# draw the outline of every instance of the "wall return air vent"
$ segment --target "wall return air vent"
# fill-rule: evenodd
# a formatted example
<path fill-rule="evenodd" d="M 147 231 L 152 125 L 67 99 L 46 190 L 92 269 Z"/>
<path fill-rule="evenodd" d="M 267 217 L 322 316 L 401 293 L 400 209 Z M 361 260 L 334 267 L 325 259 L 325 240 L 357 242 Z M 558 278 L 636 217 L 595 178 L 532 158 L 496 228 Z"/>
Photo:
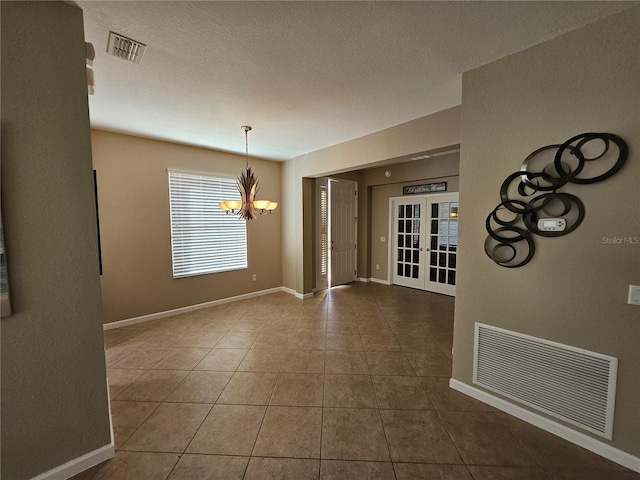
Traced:
<path fill-rule="evenodd" d="M 617 369 L 617 358 L 482 324 L 476 322 L 475 337 L 474 383 L 487 389 L 522 403 L 540 411 L 608 439 L 612 439 Z"/>
<path fill-rule="evenodd" d="M 146 45 L 116 33 L 110 32 L 107 50 L 108 54 L 136 64 L 140 64 L 144 52 L 146 48 Z"/>

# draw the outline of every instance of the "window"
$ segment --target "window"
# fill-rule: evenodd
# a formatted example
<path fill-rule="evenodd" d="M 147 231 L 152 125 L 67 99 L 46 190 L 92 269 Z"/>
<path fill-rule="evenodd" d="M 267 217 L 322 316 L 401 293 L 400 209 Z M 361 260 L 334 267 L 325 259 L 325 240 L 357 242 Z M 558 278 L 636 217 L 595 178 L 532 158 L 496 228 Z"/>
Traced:
<path fill-rule="evenodd" d="M 238 187 L 235 179 L 218 177 L 210 175 L 168 170 L 169 182 L 171 234 L 173 278 L 247 268 L 246 221 L 235 215 L 228 215 L 217 206 L 221 201 L 239 197 Z"/>

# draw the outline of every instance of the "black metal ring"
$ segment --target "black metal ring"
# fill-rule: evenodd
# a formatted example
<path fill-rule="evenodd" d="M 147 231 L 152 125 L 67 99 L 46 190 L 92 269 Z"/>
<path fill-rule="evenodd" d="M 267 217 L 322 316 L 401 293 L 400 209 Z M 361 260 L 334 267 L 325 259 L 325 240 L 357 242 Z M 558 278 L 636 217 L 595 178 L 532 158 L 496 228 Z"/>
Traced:
<path fill-rule="evenodd" d="M 616 135 L 607 133 L 583 133 L 568 140 L 561 146 L 556 154 L 554 161 L 555 167 L 559 174 L 566 174 L 569 182 L 579 184 L 589 184 L 596 183 L 612 176 L 620 170 L 628 158 L 628 146 L 624 140 Z M 619 156 L 615 163 L 609 170 L 602 174 L 591 178 L 576 178 L 582 168 L 576 170 L 572 172 L 565 172 L 562 166 L 560 159 L 564 149 L 569 148 L 573 142 L 580 139 L 582 140 L 577 144 L 581 146 L 595 138 L 606 139 L 605 142 L 608 148 L 609 140 L 616 144 L 619 150 Z M 575 147 L 575 153 L 580 159 L 580 165 L 584 166 L 585 159 L 580 150 Z M 601 156 L 588 160 L 592 161 L 603 156 L 605 152 Z"/>
<path fill-rule="evenodd" d="M 511 231 L 518 234 L 518 241 L 525 240 L 528 246 L 528 253 L 524 260 L 514 265 L 507 265 L 496 260 L 491 254 L 493 250 L 489 251 L 489 242 L 495 237 L 489 236 L 485 239 L 484 247 L 486 255 L 490 258 L 497 264 L 506 268 L 517 268 L 526 265 L 533 258 L 535 251 L 535 244 L 529 233 L 522 229 L 515 227 L 500 227 L 495 231 L 496 235 L 504 231 Z M 504 242 L 499 240 L 500 243 L 505 243 L 509 244 L 517 242 Z"/>

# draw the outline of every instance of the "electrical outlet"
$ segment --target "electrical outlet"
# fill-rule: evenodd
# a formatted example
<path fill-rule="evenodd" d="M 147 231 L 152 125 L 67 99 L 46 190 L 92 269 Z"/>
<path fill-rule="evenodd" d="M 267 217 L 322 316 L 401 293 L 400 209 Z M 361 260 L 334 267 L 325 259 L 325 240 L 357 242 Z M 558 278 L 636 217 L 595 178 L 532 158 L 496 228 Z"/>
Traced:
<path fill-rule="evenodd" d="M 380 265 L 378 264 L 376 264 L 376 270 L 380 270 Z"/>
<path fill-rule="evenodd" d="M 634 285 L 629 285 L 628 302 L 628 304 L 633 305 L 640 305 L 640 286 Z"/>
<path fill-rule="evenodd" d="M 257 276 L 258 275 L 254 274 L 252 276 L 252 281 L 256 281 L 257 280 Z"/>

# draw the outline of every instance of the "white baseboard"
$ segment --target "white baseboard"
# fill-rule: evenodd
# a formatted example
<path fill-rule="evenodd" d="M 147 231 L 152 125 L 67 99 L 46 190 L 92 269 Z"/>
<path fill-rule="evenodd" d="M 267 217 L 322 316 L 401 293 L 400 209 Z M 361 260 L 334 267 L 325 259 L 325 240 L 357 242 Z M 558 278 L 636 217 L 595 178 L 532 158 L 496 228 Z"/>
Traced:
<path fill-rule="evenodd" d="M 290 288 L 286 287 L 282 286 L 284 287 L 280 287 L 280 290 L 284 292 L 292 295 L 296 297 L 296 298 L 303 299 L 311 298 L 315 295 L 314 294 L 313 292 L 304 294 L 302 294 Z"/>
<path fill-rule="evenodd" d="M 367 283 L 371 281 L 370 278 L 359 277 L 358 276 L 357 281 L 365 283 Z"/>
<path fill-rule="evenodd" d="M 636 472 L 640 472 L 640 458 L 618 449 L 608 444 L 549 419 L 477 388 L 451 378 L 449 384 L 451 388 L 505 412 L 513 416 L 575 444 Z"/>
<path fill-rule="evenodd" d="M 385 285 L 391 285 L 390 281 L 371 277 L 369 280 L 370 282 L 377 283 Z"/>
<path fill-rule="evenodd" d="M 285 292 L 294 295 L 298 298 L 309 298 L 313 296 L 313 293 L 303 295 L 291 289 L 284 287 L 273 288 L 236 296 L 221 299 L 175 309 L 155 313 L 132 318 L 108 323 L 103 325 L 103 330 L 108 330 L 136 324 L 154 320 L 214 306 L 265 295 L 278 292 Z"/>
<path fill-rule="evenodd" d="M 70 461 L 35 477 L 31 480 L 65 480 L 103 462 L 112 458 L 115 454 L 115 448 L 113 443 L 102 447 Z"/>

